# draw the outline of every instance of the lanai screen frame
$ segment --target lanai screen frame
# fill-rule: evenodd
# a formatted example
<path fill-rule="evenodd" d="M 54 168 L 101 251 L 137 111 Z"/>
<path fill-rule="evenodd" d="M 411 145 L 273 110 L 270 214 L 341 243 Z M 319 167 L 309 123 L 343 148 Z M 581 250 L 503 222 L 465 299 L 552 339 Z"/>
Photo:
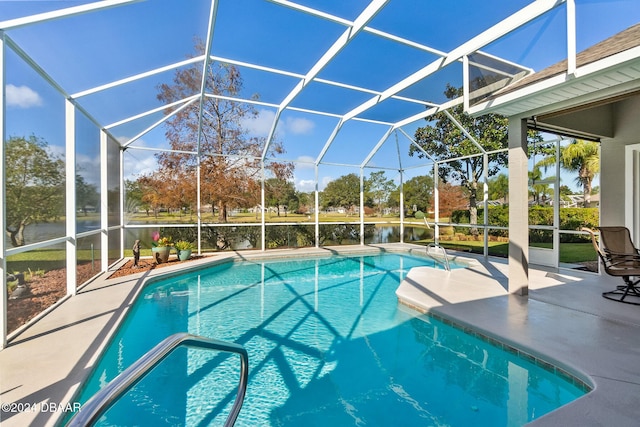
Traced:
<path fill-rule="evenodd" d="M 211 61 L 222 61 L 274 73 L 287 73 L 285 71 L 217 56 L 210 49 L 218 2 L 212 0 L 210 12 L 205 54 L 200 57 L 164 66 L 77 93 L 69 93 L 51 77 L 11 39 L 7 32 L 39 23 L 126 5 L 139 0 L 106 0 L 88 4 L 6 21 L 0 22 L 0 89 L 2 93 L 2 107 L 0 117 L 0 133 L 6 141 L 6 84 L 4 63 L 7 48 L 14 52 L 65 99 L 65 133 L 66 187 L 65 192 L 66 236 L 16 248 L 9 248 L 3 238 L 0 243 L 3 260 L 0 266 L 3 284 L 4 296 L 0 301 L 0 318 L 1 348 L 5 347 L 8 339 L 7 326 L 7 257 L 38 248 L 64 243 L 66 250 L 67 297 L 73 296 L 83 284 L 76 284 L 77 244 L 78 238 L 99 235 L 101 242 L 101 273 L 107 270 L 109 262 L 110 235 L 120 232 L 120 259 L 124 256 L 126 227 L 124 215 L 124 167 L 123 152 L 145 132 L 121 144 L 108 130 L 124 122 L 107 124 L 99 123 L 79 102 L 82 97 L 190 63 L 201 61 L 204 68 Z M 407 44 L 437 55 L 438 59 L 381 92 L 374 92 L 361 88 L 348 88 L 371 93 L 371 98 L 340 117 L 339 122 L 315 162 L 316 171 L 323 162 L 323 157 L 335 137 L 346 122 L 368 120 L 357 116 L 387 99 L 398 98 L 401 91 L 451 63 L 462 62 L 468 78 L 468 56 L 501 37 L 556 8 L 566 4 L 567 14 L 567 49 L 570 68 L 575 62 L 575 1 L 538 0 L 447 53 L 368 27 L 368 23 L 390 0 L 373 0 L 353 22 L 311 8 L 282 0 L 269 0 L 276 4 L 345 25 L 345 31 L 306 74 L 298 76 L 299 82 L 280 104 L 271 104 L 277 111 L 261 160 L 262 164 L 267 160 L 267 149 L 273 140 L 278 121 L 284 111 L 296 109 L 289 104 L 311 81 L 319 81 L 318 74 L 360 31 L 367 31 L 401 44 Z M 76 165 L 75 151 L 76 145 L 75 127 L 77 114 L 82 114 L 100 129 L 101 220 L 99 229 L 84 233 L 76 233 L 76 189 L 75 185 Z M 425 111 L 396 122 L 377 122 L 388 126 L 388 131 L 359 166 L 361 186 L 360 218 L 361 238 L 360 245 L 364 244 L 363 172 L 368 163 L 380 147 L 392 133 L 399 131 L 414 142 L 401 128 L 462 103 L 468 105 L 468 79 L 464 79 L 466 96 L 440 104 L 430 104 L 423 101 L 404 98 L 401 100 L 425 104 Z M 120 143 L 119 172 L 120 176 L 119 225 L 108 225 L 108 200 L 107 153 L 109 145 Z M 316 247 L 319 241 L 318 185 L 316 172 L 315 195 L 315 213 Z M 183 100 L 182 106 L 192 102 L 202 102 L 205 96 L 217 96 L 206 92 L 203 82 L 199 96 Z M 484 227 L 486 236 L 487 171 L 485 166 L 484 194 L 485 218 L 480 227 Z M 2 193 L 3 206 L 2 225 L 6 230 L 5 180 L 3 180 Z M 263 209 L 261 222 L 262 234 L 262 250 L 265 250 L 265 217 Z M 6 169 L 3 143 L 0 153 L 3 159 L 0 172 L 4 178 Z M 201 251 L 201 220 L 198 216 L 198 251 Z M 403 204 L 401 190 L 400 227 L 404 228 Z M 159 111 L 155 109 L 124 120 L 132 120 Z M 342 83 L 323 80 L 327 84 L 345 87 Z M 490 155 L 477 143 L 481 156 Z M 430 157 L 435 171 L 439 161 Z M 238 99 L 237 102 L 256 102 L 248 99 Z M 404 171 L 401 167 L 399 171 L 401 184 Z M 264 179 L 261 196 L 264 207 Z M 484 255 L 487 255 L 487 239 L 485 239 Z M 436 204 L 436 230 L 439 224 Z M 20 327 L 11 336 L 21 333 Z M 326 114 L 321 111 L 312 111 L 317 114 Z"/>

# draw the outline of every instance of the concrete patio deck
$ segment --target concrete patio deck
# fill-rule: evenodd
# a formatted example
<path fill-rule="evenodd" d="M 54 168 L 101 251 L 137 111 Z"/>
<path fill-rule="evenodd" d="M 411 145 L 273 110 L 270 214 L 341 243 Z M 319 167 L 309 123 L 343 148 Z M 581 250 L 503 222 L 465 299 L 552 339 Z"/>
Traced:
<path fill-rule="evenodd" d="M 425 268 L 413 268 L 397 290 L 401 302 L 481 333 L 558 366 L 586 382 L 594 385 L 594 390 L 585 396 L 531 423 L 536 426 L 637 426 L 640 419 L 640 407 L 636 403 L 640 390 L 640 307 L 602 299 L 601 293 L 621 283 L 620 279 L 568 270 L 554 271 L 532 268 L 530 272 L 531 284 L 528 299 L 506 293 L 507 267 L 505 260 L 491 259 L 487 262 L 479 256 L 469 268 L 448 272 Z M 184 270 L 183 264 L 116 279 L 106 279 L 107 273 L 92 282 L 11 341 L 8 347 L 0 352 L 0 400 L 3 404 L 0 420 L 3 426 L 36 426 L 55 425 L 65 414 L 65 410 L 73 410 L 75 394 L 94 366 L 101 352 L 147 279 Z M 417 246 L 395 244 L 378 246 L 272 251 L 238 253 L 242 258 L 314 255 L 328 255 L 334 251 L 354 253 L 375 250 L 407 250 Z M 237 254 L 230 253 L 208 257 L 189 263 L 189 269 L 229 260 Z M 11 411 L 11 404 L 20 404 L 33 410 Z"/>

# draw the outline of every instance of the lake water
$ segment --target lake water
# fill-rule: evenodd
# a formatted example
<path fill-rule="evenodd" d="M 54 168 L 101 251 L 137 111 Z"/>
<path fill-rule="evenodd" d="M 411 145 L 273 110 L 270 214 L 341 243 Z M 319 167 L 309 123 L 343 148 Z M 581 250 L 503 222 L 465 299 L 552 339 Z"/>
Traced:
<path fill-rule="evenodd" d="M 52 222 L 46 223 L 31 224 L 25 228 L 24 236 L 27 244 L 35 243 L 65 236 L 65 222 Z M 376 226 L 374 234 L 365 239 L 365 244 L 389 243 L 400 242 L 400 226 L 388 226 Z M 429 238 L 429 232 L 423 228 L 417 227 L 405 226 L 404 235 L 404 241 L 409 242 L 427 239 Z M 99 219 L 77 220 L 77 233 L 82 233 L 101 228 Z M 135 229 L 136 238 L 151 241 L 151 236 L 155 229 L 145 228 L 145 229 Z M 234 246 L 233 249 L 248 249 L 252 247 L 247 240 Z M 128 240 L 135 238 L 130 233 L 126 243 L 127 247 L 131 246 Z M 343 244 L 357 244 L 357 241 L 343 241 Z M 7 246 L 13 247 L 7 238 Z"/>

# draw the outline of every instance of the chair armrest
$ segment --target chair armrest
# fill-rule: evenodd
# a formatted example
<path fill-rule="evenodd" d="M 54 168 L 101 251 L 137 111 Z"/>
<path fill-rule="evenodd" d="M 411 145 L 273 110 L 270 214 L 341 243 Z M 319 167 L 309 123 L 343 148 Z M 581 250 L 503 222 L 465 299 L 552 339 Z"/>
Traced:
<path fill-rule="evenodd" d="M 640 254 L 628 253 L 617 253 L 604 250 L 610 266 L 614 268 L 639 270 L 640 274 Z"/>

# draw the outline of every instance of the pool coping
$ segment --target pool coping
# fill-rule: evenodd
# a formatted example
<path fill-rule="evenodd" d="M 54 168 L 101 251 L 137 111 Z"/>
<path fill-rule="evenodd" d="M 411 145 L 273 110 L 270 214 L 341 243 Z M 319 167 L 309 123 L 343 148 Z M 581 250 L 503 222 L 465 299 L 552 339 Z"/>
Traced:
<path fill-rule="evenodd" d="M 593 388 L 588 394 L 528 423 L 532 426 L 578 425 L 583 426 L 636 426 L 640 417 L 640 409 L 633 398 L 640 390 L 640 376 L 636 368 L 640 349 L 633 341 L 640 331 L 640 308 L 603 299 L 601 293 L 618 285 L 611 277 L 576 271 L 539 268 L 529 269 L 530 285 L 528 299 L 507 293 L 508 265 L 505 260 L 491 259 L 476 266 L 447 273 L 419 268 L 412 269 L 396 292 L 399 302 L 504 347 L 509 351 L 516 351 L 536 363 L 556 370 Z"/>
<path fill-rule="evenodd" d="M 384 251 L 395 252 L 424 251 L 424 247 L 410 244 L 384 244 L 363 246 L 278 250 L 217 254 L 192 261 L 187 265 L 178 265 L 113 279 L 107 278 L 120 264 L 114 265 L 110 270 L 79 290 L 76 296 L 68 299 L 12 340 L 7 348 L 0 352 L 0 399 L 4 402 L 29 404 L 38 411 L 0 414 L 3 425 L 55 425 L 65 416 L 64 403 L 71 403 L 109 342 L 114 336 L 118 326 L 141 291 L 150 281 L 235 260 L 270 259 L 338 254 L 353 255 Z M 470 267 L 464 270 L 476 274 L 490 264 L 488 272 L 502 272 L 499 281 L 483 272 L 478 276 L 502 287 L 502 292 L 492 283 L 492 291 L 472 301 L 457 302 L 449 295 L 450 289 L 434 287 L 433 277 L 429 277 L 419 268 L 412 269 L 396 292 L 401 303 L 453 323 L 559 367 L 573 378 L 593 385 L 593 390 L 584 397 L 534 421 L 531 425 L 634 425 L 640 414 L 631 396 L 640 392 L 640 377 L 632 363 L 640 353 L 639 348 L 615 348 L 617 367 L 612 373 L 593 368 L 586 354 L 575 355 L 570 349 L 549 348 L 536 337 L 516 336 L 507 328 L 494 326 L 479 311 L 486 309 L 510 322 L 517 324 L 532 308 L 536 310 L 541 306 L 558 315 L 596 320 L 599 328 L 608 328 L 618 337 L 621 333 L 630 340 L 640 332 L 640 322 L 634 312 L 623 304 L 612 302 L 612 313 L 601 315 L 583 307 L 562 307 L 543 294 L 553 286 L 541 285 L 526 300 L 506 293 L 504 286 L 505 261 L 493 260 L 488 263 L 482 258 L 465 253 L 461 258 L 470 262 Z M 548 282 L 555 272 L 532 269 L 532 282 Z M 608 278 L 591 274 L 576 276 L 581 285 L 588 282 L 592 287 Z M 456 272 L 435 273 L 440 285 L 446 285 L 462 273 Z M 581 336 L 572 338 L 571 342 L 590 339 L 588 331 L 583 331 Z M 597 306 L 603 304 L 597 285 L 590 293 L 598 297 Z M 46 405 L 59 407 L 54 413 L 40 410 Z M 466 277 L 455 286 L 471 287 Z M 441 292 L 439 303 L 433 304 L 434 292 Z M 592 345 L 591 352 L 593 357 L 602 352 Z M 546 326 L 547 334 L 557 329 L 552 324 Z M 575 284 L 567 280 L 562 289 Z M 629 372 L 625 378 L 620 375 L 626 368 Z"/>

